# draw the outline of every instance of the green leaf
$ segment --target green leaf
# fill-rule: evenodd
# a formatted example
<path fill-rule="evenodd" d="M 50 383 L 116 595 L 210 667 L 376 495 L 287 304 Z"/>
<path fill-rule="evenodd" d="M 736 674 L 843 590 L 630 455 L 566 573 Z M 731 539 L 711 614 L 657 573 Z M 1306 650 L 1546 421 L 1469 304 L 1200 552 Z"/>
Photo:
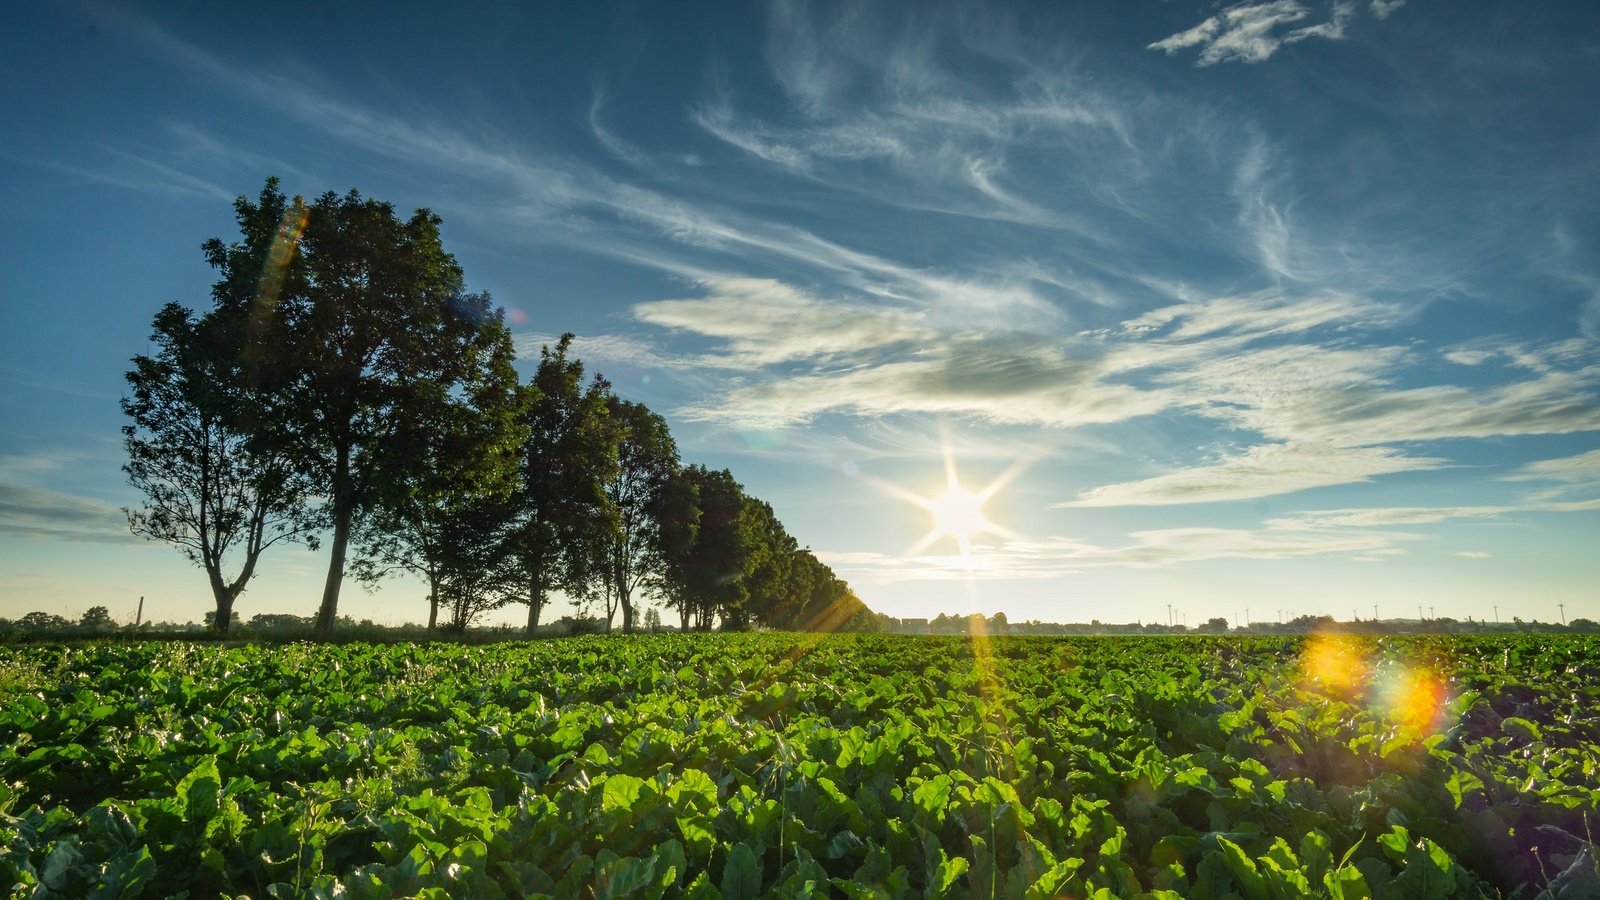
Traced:
<path fill-rule="evenodd" d="M 46 858 L 39 878 L 44 886 L 53 891 L 64 891 L 69 873 L 83 861 L 83 855 L 79 848 L 79 838 L 74 835 L 67 835 L 55 843 L 54 847 Z"/>
<path fill-rule="evenodd" d="M 1045 871 L 1028 890 L 1027 897 L 1031 900 L 1042 900 L 1059 896 L 1065 893 L 1066 886 L 1075 876 L 1084 863 L 1082 858 L 1073 857 L 1059 862 Z"/>
<path fill-rule="evenodd" d="M 947 895 L 954 885 L 969 870 L 969 862 L 965 858 L 959 857 L 952 858 L 945 855 L 944 851 L 940 849 L 940 857 L 934 868 L 934 877 L 930 885 L 929 897 L 941 897 Z"/>
<path fill-rule="evenodd" d="M 596 861 L 594 893 L 595 898 L 617 898 L 636 897 L 653 898 L 660 897 L 665 891 L 666 887 L 657 876 L 655 858 L 643 859 L 632 857 L 621 858 L 602 850 Z"/>
<path fill-rule="evenodd" d="M 1344 866 L 1324 875 L 1322 882 L 1332 900 L 1370 900 L 1372 894 L 1365 878 L 1360 870 L 1352 866 Z"/>
<path fill-rule="evenodd" d="M 1521 738 L 1530 742 L 1536 742 L 1542 740 L 1542 733 L 1540 727 L 1535 723 L 1524 718 L 1514 716 L 1503 719 L 1500 725 L 1502 733 Z"/>
<path fill-rule="evenodd" d="M 206 757 L 178 782 L 175 794 L 184 804 L 185 818 L 190 821 L 207 821 L 218 812 L 221 784 L 216 757 Z"/>
<path fill-rule="evenodd" d="M 1481 779 L 1473 773 L 1458 769 L 1452 771 L 1445 781 L 1445 787 L 1452 799 L 1454 808 L 1460 809 L 1464 798 L 1469 792 L 1483 789 L 1483 784 Z"/>
<path fill-rule="evenodd" d="M 643 779 L 628 774 L 613 774 L 606 777 L 602 785 L 602 803 L 601 807 L 603 812 L 630 811 L 638 801 L 645 786 Z"/>
<path fill-rule="evenodd" d="M 947 775 L 941 774 L 924 781 L 913 791 L 913 802 L 935 822 L 942 821 L 944 812 L 949 803 L 952 785 L 951 779 Z"/>
<path fill-rule="evenodd" d="M 1224 837 L 1218 836 L 1217 843 L 1222 859 L 1228 870 L 1243 889 L 1250 900 L 1259 900 L 1270 897 L 1266 881 L 1262 876 L 1256 863 L 1241 847 Z"/>
<path fill-rule="evenodd" d="M 706 772 L 696 769 L 686 769 L 667 791 L 667 797 L 678 811 L 691 810 L 702 812 L 711 812 L 717 808 L 718 800 L 718 792 L 716 784 Z"/>
<path fill-rule="evenodd" d="M 732 846 L 724 866 L 721 882 L 721 892 L 724 900 L 755 900 L 761 896 L 762 880 L 762 863 L 755 851 L 746 843 L 741 842 Z"/>
<path fill-rule="evenodd" d="M 677 816 L 675 820 L 682 838 L 685 849 L 697 859 L 702 861 L 708 859 L 716 844 L 716 837 L 710 820 L 699 814 L 689 816 Z"/>

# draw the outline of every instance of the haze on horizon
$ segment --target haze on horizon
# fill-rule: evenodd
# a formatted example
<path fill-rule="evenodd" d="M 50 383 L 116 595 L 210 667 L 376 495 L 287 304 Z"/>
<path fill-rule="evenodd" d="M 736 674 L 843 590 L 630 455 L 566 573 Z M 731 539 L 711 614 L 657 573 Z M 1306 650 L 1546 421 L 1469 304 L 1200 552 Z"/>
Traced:
<path fill-rule="evenodd" d="M 1600 12 L 1581 5 L 1427 4 L 1397 0 L 1091 4 L 600 4 L 538 9 L 508 3 L 470 14 L 402 3 L 381 19 L 312 4 L 128 7 L 78 0 L 18 7 L 0 42 L 10 77 L 0 96 L 0 185 L 9 201 L 0 213 L 0 617 L 108 606 L 115 615 L 198 620 L 210 602 L 203 576 L 171 549 L 131 537 L 119 508 L 138 502 L 119 472 L 122 377 L 163 302 L 204 306 L 212 278 L 198 245 L 235 234 L 231 201 L 277 174 L 290 194 L 356 188 L 400 209 L 433 208 L 473 290 L 490 290 L 518 337 L 525 374 L 541 343 L 573 330 L 579 358 L 669 420 L 685 461 L 729 469 L 876 610 L 895 616 L 1004 612 L 1013 620 L 1163 621 L 1170 602 L 1195 622 L 1263 613 L 1408 616 L 1421 604 L 1451 617 L 1600 618 L 1600 98 Z M 313 612 L 325 559 L 291 550 L 269 553 L 239 612 Z M 394 623 L 426 615 L 421 585 L 396 580 L 377 593 L 346 592 L 342 613 Z"/>

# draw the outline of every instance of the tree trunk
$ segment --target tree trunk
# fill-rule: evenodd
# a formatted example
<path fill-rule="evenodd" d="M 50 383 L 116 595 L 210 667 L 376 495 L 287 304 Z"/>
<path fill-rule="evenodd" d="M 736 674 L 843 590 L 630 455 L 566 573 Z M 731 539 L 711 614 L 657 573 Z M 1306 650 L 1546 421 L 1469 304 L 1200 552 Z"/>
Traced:
<path fill-rule="evenodd" d="M 225 591 L 216 597 L 217 607 L 213 624 L 216 633 L 221 636 L 226 636 L 229 632 L 233 611 L 235 596 Z"/>
<path fill-rule="evenodd" d="M 625 578 L 619 578 L 618 598 L 622 613 L 622 629 L 624 633 L 632 633 L 634 629 L 634 611 L 631 596 L 631 591 Z"/>
<path fill-rule="evenodd" d="M 427 629 L 430 633 L 436 631 L 439 606 L 438 577 L 435 573 L 429 572 L 429 602 L 430 608 Z"/>
<path fill-rule="evenodd" d="M 679 609 L 680 617 L 680 631 L 687 633 L 691 626 L 691 610 L 688 602 L 684 601 Z"/>
<path fill-rule="evenodd" d="M 315 626 L 316 630 L 325 633 L 331 632 L 336 619 L 339 595 L 343 577 L 354 506 L 351 487 L 349 483 L 349 447 L 340 447 L 337 452 L 336 467 L 334 477 L 334 531 L 330 545 L 331 557 L 322 600 Z"/>
<path fill-rule="evenodd" d="M 525 633 L 527 637 L 534 637 L 537 632 L 541 611 L 545 601 L 543 583 L 543 567 L 542 562 L 535 565 L 529 583 L 529 613 Z"/>

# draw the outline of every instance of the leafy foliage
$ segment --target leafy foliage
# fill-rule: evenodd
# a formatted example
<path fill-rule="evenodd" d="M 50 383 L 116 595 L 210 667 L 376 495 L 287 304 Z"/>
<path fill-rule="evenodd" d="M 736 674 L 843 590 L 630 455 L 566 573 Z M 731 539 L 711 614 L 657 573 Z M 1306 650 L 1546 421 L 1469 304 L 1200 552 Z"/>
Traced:
<path fill-rule="evenodd" d="M 508 644 L 213 646 L 171 643 L 0 648 L 0 721 L 0 881 L 29 896 L 203 896 L 724 896 L 973 897 L 1136 896 L 1196 898 L 1582 896 L 1596 884 L 1593 835 L 1600 809 L 1600 648 L 1591 637 L 1360 640 L 1351 648 L 1374 675 L 1358 686 L 1322 676 L 1312 644 L 1295 638 L 1085 639 L 672 634 Z M 1389 692 L 1401 672 L 1432 671 L 1446 688 L 1437 720 L 1409 720 Z"/>
<path fill-rule="evenodd" d="M 208 260 L 219 273 L 212 292 L 218 312 L 245 323 L 246 374 L 258 393 L 271 399 L 258 430 L 326 500 L 332 553 L 317 625 L 331 629 L 354 532 L 414 482 L 417 468 L 427 463 L 411 451 L 411 437 L 426 430 L 446 402 L 470 388 L 501 351 L 505 332 L 486 295 L 465 292 L 462 268 L 441 246 L 439 217 L 424 209 L 402 220 L 390 204 L 350 193 L 326 193 L 310 203 L 286 197 L 270 178 L 255 202 L 241 196 L 234 204 L 241 238 L 230 245 L 215 238 L 204 245 Z"/>
<path fill-rule="evenodd" d="M 251 580 L 262 552 L 280 540 L 314 544 L 315 511 L 308 507 L 310 483 L 296 472 L 285 450 L 264 439 L 261 427 L 272 399 L 250 377 L 251 360 L 246 342 L 247 312 L 222 307 L 198 319 L 179 304 L 168 304 L 155 317 L 151 340 L 158 349 L 154 356 L 136 356 L 126 377 L 132 394 L 120 402 L 131 423 L 123 428 L 128 481 L 145 497 L 141 507 L 126 511 L 132 533 L 173 545 L 205 571 L 216 605 L 214 620 L 225 633 L 236 601 Z"/>

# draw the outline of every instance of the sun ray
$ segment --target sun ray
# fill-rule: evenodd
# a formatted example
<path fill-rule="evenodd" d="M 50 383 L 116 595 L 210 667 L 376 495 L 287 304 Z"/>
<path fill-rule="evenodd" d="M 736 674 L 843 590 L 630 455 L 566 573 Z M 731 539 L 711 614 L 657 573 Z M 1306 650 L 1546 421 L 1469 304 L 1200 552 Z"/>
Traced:
<path fill-rule="evenodd" d="M 954 446 L 947 427 L 942 422 L 939 431 L 945 482 L 944 490 L 933 497 L 922 496 L 897 485 L 871 477 L 863 477 L 864 482 L 885 493 L 928 511 L 934 519 L 932 527 L 904 552 L 904 556 L 917 556 L 947 538 L 954 543 L 961 559 L 970 561 L 975 551 L 974 539 L 985 534 L 1010 539 L 1020 538 L 1016 532 L 992 520 L 984 513 L 983 506 L 1029 468 L 1041 454 L 1037 450 L 1015 461 L 1002 473 L 979 490 L 968 490 L 961 482 Z"/>

